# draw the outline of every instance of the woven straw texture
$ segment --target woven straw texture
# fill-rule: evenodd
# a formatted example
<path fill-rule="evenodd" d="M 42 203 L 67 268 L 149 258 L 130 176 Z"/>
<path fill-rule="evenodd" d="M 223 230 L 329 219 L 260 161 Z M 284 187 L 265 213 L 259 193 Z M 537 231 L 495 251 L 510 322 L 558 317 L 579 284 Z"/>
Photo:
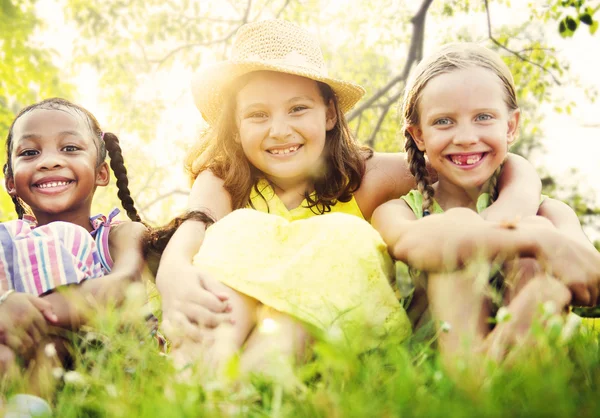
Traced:
<path fill-rule="evenodd" d="M 287 73 L 302 76 L 328 84 L 336 94 L 342 112 L 348 112 L 366 92 L 361 86 L 329 77 L 318 40 L 310 32 L 289 22 L 281 20 L 268 20 L 244 25 L 238 31 L 233 46 L 230 60 L 218 63 L 205 68 L 195 75 L 192 82 L 192 90 L 195 102 L 205 121 L 212 125 L 217 120 L 229 86 L 238 77 L 251 72 L 264 70 Z"/>

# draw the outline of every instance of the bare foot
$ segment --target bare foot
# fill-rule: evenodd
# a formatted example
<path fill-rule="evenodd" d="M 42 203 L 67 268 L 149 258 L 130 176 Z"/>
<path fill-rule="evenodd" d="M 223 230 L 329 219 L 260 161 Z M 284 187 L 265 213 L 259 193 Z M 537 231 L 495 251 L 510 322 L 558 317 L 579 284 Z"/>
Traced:
<path fill-rule="evenodd" d="M 496 361 L 501 361 L 512 347 L 527 345 L 530 328 L 535 318 L 541 318 L 539 305 L 550 301 L 555 305 L 557 312 L 565 311 L 571 299 L 571 293 L 565 285 L 556 279 L 546 276 L 538 276 L 527 283 L 506 308 L 500 310 L 498 318 L 499 322 L 493 331 L 487 337 L 481 349 Z"/>

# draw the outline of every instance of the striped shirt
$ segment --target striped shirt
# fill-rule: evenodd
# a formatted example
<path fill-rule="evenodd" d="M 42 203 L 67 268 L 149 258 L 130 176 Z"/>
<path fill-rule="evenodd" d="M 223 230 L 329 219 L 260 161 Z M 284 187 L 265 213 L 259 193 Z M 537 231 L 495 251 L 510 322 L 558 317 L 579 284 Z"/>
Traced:
<path fill-rule="evenodd" d="M 90 219 L 93 229 L 91 235 L 86 229 L 74 224 L 58 221 L 38 227 L 34 217 L 25 215 L 23 219 L 0 223 L 0 294 L 12 288 L 16 291 L 37 295 L 42 295 L 60 286 L 81 283 L 83 280 L 100 277 L 111 271 L 112 263 L 108 247 L 108 237 L 113 217 L 119 212 L 115 208 L 108 217 L 99 215 Z"/>

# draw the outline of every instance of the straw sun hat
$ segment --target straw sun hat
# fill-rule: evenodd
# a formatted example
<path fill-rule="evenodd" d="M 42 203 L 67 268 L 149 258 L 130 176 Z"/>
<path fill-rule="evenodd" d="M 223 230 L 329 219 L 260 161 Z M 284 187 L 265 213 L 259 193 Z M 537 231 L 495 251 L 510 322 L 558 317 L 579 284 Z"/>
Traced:
<path fill-rule="evenodd" d="M 366 92 L 361 86 L 329 77 L 318 40 L 308 31 L 289 22 L 281 20 L 268 20 L 246 24 L 238 30 L 229 60 L 212 65 L 198 72 L 192 79 L 192 90 L 195 102 L 205 121 L 211 124 L 215 123 L 223 106 L 228 88 L 235 79 L 247 73 L 264 70 L 286 73 L 305 77 L 328 84 L 336 94 L 342 112 L 348 112 Z"/>

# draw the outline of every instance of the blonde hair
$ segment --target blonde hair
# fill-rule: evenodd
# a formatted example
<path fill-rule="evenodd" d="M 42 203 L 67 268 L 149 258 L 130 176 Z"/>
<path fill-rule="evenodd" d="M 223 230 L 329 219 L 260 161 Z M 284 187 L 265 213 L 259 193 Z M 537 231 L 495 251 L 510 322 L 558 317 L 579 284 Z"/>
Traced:
<path fill-rule="evenodd" d="M 429 213 L 433 200 L 434 191 L 431 186 L 426 166 L 424 152 L 419 150 L 407 127 L 412 126 L 418 126 L 420 122 L 419 113 L 419 104 L 424 88 L 430 80 L 439 75 L 462 69 L 477 67 L 490 70 L 499 77 L 506 92 L 504 99 L 507 106 L 510 111 L 518 109 L 514 80 L 508 67 L 497 53 L 483 46 L 472 43 L 452 43 L 442 47 L 433 54 L 420 62 L 406 86 L 402 107 L 402 112 L 404 124 L 405 149 L 408 155 L 409 167 L 416 180 L 418 189 L 423 196 L 423 211 Z M 498 194 L 497 186 L 498 176 L 502 168 L 501 164 L 488 182 L 487 189 L 490 194 L 492 201 L 496 199 Z"/>
<path fill-rule="evenodd" d="M 193 182 L 200 172 L 208 169 L 224 181 L 224 187 L 230 195 L 233 210 L 242 208 L 250 204 L 250 196 L 253 186 L 260 195 L 257 182 L 264 175 L 248 161 L 241 146 L 235 139 L 238 134 L 235 117 L 236 101 L 236 93 L 253 73 L 249 73 L 236 80 L 228 91 L 218 120 L 204 132 L 200 140 L 188 154 L 185 164 Z M 351 200 L 353 194 L 359 187 L 365 172 L 365 160 L 372 155 L 372 151 L 358 143 L 353 137 L 338 103 L 337 96 L 329 85 L 315 80 L 325 103 L 333 102 L 336 111 L 337 121 L 333 129 L 327 131 L 323 155 L 325 162 L 324 169 L 314 181 L 315 198 L 306 192 L 305 197 L 310 209 L 319 214 L 329 212 L 331 207 L 338 201 L 347 202 Z"/>

